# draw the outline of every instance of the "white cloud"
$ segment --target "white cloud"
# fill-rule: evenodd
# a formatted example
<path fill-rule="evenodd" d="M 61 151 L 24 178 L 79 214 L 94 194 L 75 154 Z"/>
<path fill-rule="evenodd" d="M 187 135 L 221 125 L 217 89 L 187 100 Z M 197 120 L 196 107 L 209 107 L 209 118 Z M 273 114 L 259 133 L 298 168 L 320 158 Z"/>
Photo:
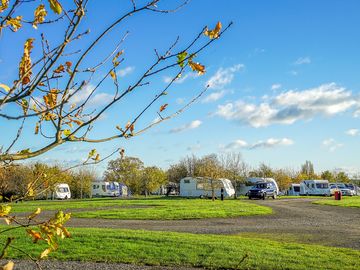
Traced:
<path fill-rule="evenodd" d="M 209 85 L 209 88 L 216 89 L 221 89 L 225 87 L 227 85 L 231 83 L 234 77 L 234 73 L 238 71 L 243 69 L 245 66 L 242 64 L 238 64 L 231 67 L 218 69 L 214 75 L 207 81 L 206 85 Z"/>
<path fill-rule="evenodd" d="M 308 57 L 299 57 L 294 63 L 294 65 L 298 65 L 309 64 L 311 63 L 311 61 L 310 57 L 306 56 Z"/>
<path fill-rule="evenodd" d="M 322 144 L 328 151 L 333 152 L 337 149 L 343 146 L 343 144 L 341 143 L 336 142 L 333 138 L 331 138 L 323 140 Z"/>
<path fill-rule="evenodd" d="M 292 70 L 289 72 L 292 76 L 297 76 L 298 75 L 298 71 Z"/>
<path fill-rule="evenodd" d="M 235 141 L 228 144 L 223 147 L 225 151 L 234 151 L 240 149 L 244 149 L 251 150 L 261 148 L 272 148 L 278 146 L 289 146 L 295 143 L 292 140 L 288 138 L 279 138 L 281 139 L 275 138 L 270 138 L 266 140 L 265 141 L 261 140 L 255 143 L 251 144 L 245 141 L 240 139 Z"/>
<path fill-rule="evenodd" d="M 170 132 L 172 133 L 176 133 L 184 131 L 199 128 L 202 123 L 203 122 L 199 120 L 195 120 L 191 122 L 190 123 L 177 128 L 171 129 Z"/>
<path fill-rule="evenodd" d="M 221 91 L 212 93 L 205 97 L 202 101 L 202 103 L 207 103 L 214 102 L 222 98 L 226 93 L 226 91 L 224 90 Z"/>
<path fill-rule="evenodd" d="M 120 77 L 124 77 L 132 73 L 135 69 L 136 68 L 132 66 L 128 66 L 130 67 L 127 67 L 123 69 L 121 69 L 117 71 L 117 75 Z"/>
<path fill-rule="evenodd" d="M 279 89 L 283 86 L 281 84 L 277 83 L 278 84 L 274 84 L 271 86 L 271 90 L 272 90 L 274 91 Z"/>
<path fill-rule="evenodd" d="M 294 142 L 290 139 L 286 138 L 278 139 L 274 138 L 270 138 L 264 141 L 259 141 L 251 146 L 250 149 L 263 148 L 271 148 L 277 146 L 288 146 L 294 144 Z"/>
<path fill-rule="evenodd" d="M 350 129 L 345 132 L 345 133 L 350 136 L 357 136 L 359 134 L 359 130 L 357 129 Z"/>
<path fill-rule="evenodd" d="M 181 105 L 185 103 L 185 99 L 183 98 L 177 98 L 176 101 L 177 104 Z"/>
<path fill-rule="evenodd" d="M 92 94 L 92 95 L 87 103 L 87 106 L 99 106 L 104 105 L 108 103 L 113 99 L 113 95 L 111 95 L 107 93 L 101 92 L 97 92 L 98 90 Z M 74 103 L 78 105 L 86 100 L 93 90 L 95 86 L 91 84 L 87 84 L 80 90 L 70 99 L 70 103 Z"/>
<path fill-rule="evenodd" d="M 355 96 L 344 88 L 339 86 L 334 83 L 320 85 L 319 87 L 301 91 L 293 90 L 283 92 L 264 101 L 259 104 L 247 103 L 242 100 L 227 103 L 223 105 L 219 105 L 215 114 L 228 120 L 234 120 L 244 124 L 248 124 L 254 127 L 263 127 L 275 124 L 292 124 L 300 120 L 308 120 L 318 116 L 332 116 L 360 106 L 360 100 L 358 96 Z"/>
<path fill-rule="evenodd" d="M 178 84 L 182 84 L 183 83 L 187 80 L 191 78 L 195 78 L 199 76 L 195 73 L 191 72 L 183 74 L 181 77 L 180 77 L 175 80 L 174 83 Z M 170 83 L 173 79 L 173 77 L 168 76 L 164 76 L 163 79 L 164 83 Z"/>

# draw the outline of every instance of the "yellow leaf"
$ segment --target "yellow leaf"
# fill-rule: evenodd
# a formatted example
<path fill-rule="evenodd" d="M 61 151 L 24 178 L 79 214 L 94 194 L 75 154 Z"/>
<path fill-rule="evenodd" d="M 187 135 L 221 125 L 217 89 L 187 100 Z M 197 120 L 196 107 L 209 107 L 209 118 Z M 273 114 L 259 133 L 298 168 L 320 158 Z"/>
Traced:
<path fill-rule="evenodd" d="M 34 19 L 33 26 L 36 30 L 37 29 L 37 25 L 44 22 L 45 21 L 45 17 L 47 14 L 47 12 L 44 5 L 42 4 L 35 9 L 34 14 Z"/>
<path fill-rule="evenodd" d="M 112 71 L 114 70 L 110 71 L 110 75 L 114 81 L 115 79 L 116 81 L 116 75 L 114 71 Z"/>
<path fill-rule="evenodd" d="M 22 155 L 31 153 L 30 148 L 26 148 L 28 149 L 24 149 L 18 152 L 18 154 L 21 154 Z"/>
<path fill-rule="evenodd" d="M 35 128 L 35 132 L 34 132 L 36 136 L 39 132 L 39 124 L 37 121 Z"/>
<path fill-rule="evenodd" d="M 61 73 L 65 71 L 65 68 L 63 64 L 61 64 L 52 72 L 57 73 Z"/>
<path fill-rule="evenodd" d="M 0 88 L 2 88 L 7 92 L 11 91 L 10 90 L 10 87 L 4 84 L 0 84 Z"/>
<path fill-rule="evenodd" d="M 65 136 L 69 136 L 71 133 L 72 132 L 68 129 L 65 129 L 63 132 L 63 133 Z"/>
<path fill-rule="evenodd" d="M 219 36 L 222 26 L 221 22 L 219 21 L 216 25 L 214 29 L 212 30 L 208 30 L 206 27 L 206 31 L 205 29 L 204 34 L 210 38 L 210 39 L 214 39 L 219 37 Z"/>
<path fill-rule="evenodd" d="M 178 54 L 177 57 L 177 61 L 178 65 L 182 68 L 185 66 L 185 62 L 184 62 L 188 54 L 185 50 L 184 52 Z"/>
<path fill-rule="evenodd" d="M 117 67 L 118 66 L 120 62 L 118 61 L 118 57 L 122 55 L 124 51 L 122 50 L 123 51 L 119 51 L 115 56 L 112 61 L 114 67 Z"/>
<path fill-rule="evenodd" d="M 24 52 L 21 60 L 19 66 L 19 75 L 21 80 L 24 85 L 29 83 L 32 74 L 32 70 L 31 69 L 32 65 L 30 55 L 31 51 L 33 47 L 33 38 L 30 38 L 29 40 L 28 38 L 24 45 Z"/>
<path fill-rule="evenodd" d="M 40 257 L 41 259 L 48 256 L 51 251 L 52 251 L 51 248 L 48 248 L 44 250 L 40 255 Z"/>
<path fill-rule="evenodd" d="M 14 264 L 14 262 L 10 261 L 9 262 L 1 267 L 2 270 L 13 270 Z"/>
<path fill-rule="evenodd" d="M 0 10 L 0 14 L 1 13 L 8 8 L 9 4 L 9 0 L 1 0 Z"/>
<path fill-rule="evenodd" d="M 203 75 L 205 72 L 205 66 L 200 64 L 201 63 L 196 63 L 191 61 L 187 62 L 189 63 L 189 65 L 193 71 L 197 71 L 199 75 Z"/>
<path fill-rule="evenodd" d="M 95 162 L 99 162 L 100 160 L 100 156 L 98 153 L 95 158 L 94 157 Z"/>
<path fill-rule="evenodd" d="M 11 26 L 12 27 L 12 31 L 16 32 L 16 31 L 22 27 L 21 20 L 22 22 L 22 16 L 18 16 L 14 18 L 10 18 L 6 20 L 6 24 L 7 26 Z"/>
<path fill-rule="evenodd" d="M 93 157 L 96 153 L 96 149 L 93 149 L 89 152 L 88 157 L 89 158 Z"/>
<path fill-rule="evenodd" d="M 159 112 L 160 111 L 161 112 L 165 110 L 167 108 L 168 104 L 167 103 L 165 104 L 160 106 Z"/>
<path fill-rule="evenodd" d="M 0 205 L 0 217 L 6 216 L 10 213 L 11 209 L 11 206 L 7 205 Z"/>
<path fill-rule="evenodd" d="M 62 12 L 62 7 L 60 3 L 56 0 L 48 0 L 50 4 L 50 8 L 57 14 L 61 14 Z"/>
<path fill-rule="evenodd" d="M 40 214 L 41 212 L 41 208 L 37 208 L 33 213 L 28 216 L 28 218 L 29 220 L 34 218 Z"/>

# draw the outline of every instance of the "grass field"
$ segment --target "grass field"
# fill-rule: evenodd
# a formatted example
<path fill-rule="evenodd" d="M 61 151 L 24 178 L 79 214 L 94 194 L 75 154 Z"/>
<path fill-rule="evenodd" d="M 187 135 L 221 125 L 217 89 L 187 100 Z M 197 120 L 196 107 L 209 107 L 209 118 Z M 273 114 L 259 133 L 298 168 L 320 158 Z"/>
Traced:
<path fill-rule="evenodd" d="M 313 203 L 323 205 L 339 206 L 346 207 L 359 207 L 360 209 L 360 196 L 355 196 L 357 197 L 342 197 L 342 200 L 334 200 L 334 198 L 333 197 L 325 200 L 321 200 L 313 202 Z"/>
<path fill-rule="evenodd" d="M 114 229 L 95 229 L 75 228 L 71 230 L 74 238 L 65 240 L 60 243 L 60 248 L 57 252 L 50 254 L 50 259 L 132 263 L 144 265 L 187 266 L 203 267 L 215 269 L 360 269 L 360 251 L 342 248 L 324 247 L 325 246 L 294 243 L 285 243 L 272 240 L 250 237 L 222 235 L 204 235 L 169 232 L 156 232 Z M 17 239 L 14 245 L 21 247 L 35 257 L 44 249 L 44 245 L 30 243 L 30 237 L 18 237 L 25 232 L 17 232 Z M 8 258 L 25 258 L 25 255 L 11 248 L 8 253 Z M 242 259 L 246 254 L 247 258 L 241 263 Z M 5 234 L 0 238 L 5 241 Z"/>
<path fill-rule="evenodd" d="M 80 212 L 74 212 L 72 216 L 84 218 L 102 218 L 125 219 L 154 219 L 158 220 L 181 219 L 195 219 L 204 218 L 245 216 L 252 215 L 271 214 L 272 210 L 268 207 L 261 206 L 240 200 L 226 200 L 222 201 L 218 200 L 214 201 L 203 199 L 185 199 L 175 198 L 171 199 L 159 198 L 154 199 L 142 199 L 122 200 L 106 199 L 62 201 L 42 201 L 18 203 L 13 205 L 14 212 L 31 212 L 38 207 L 44 210 L 57 210 L 59 209 L 71 211 L 73 209 L 87 209 L 90 211 Z"/>

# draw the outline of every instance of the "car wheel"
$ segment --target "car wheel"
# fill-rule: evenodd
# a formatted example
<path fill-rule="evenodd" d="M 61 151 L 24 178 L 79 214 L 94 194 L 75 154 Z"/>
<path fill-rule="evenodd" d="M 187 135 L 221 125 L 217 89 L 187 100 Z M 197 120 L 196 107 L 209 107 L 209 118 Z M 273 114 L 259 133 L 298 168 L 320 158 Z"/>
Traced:
<path fill-rule="evenodd" d="M 275 192 L 274 195 L 271 197 L 275 200 L 277 196 Z"/>
<path fill-rule="evenodd" d="M 266 194 L 264 192 L 262 199 L 265 200 L 266 198 Z"/>
<path fill-rule="evenodd" d="M 248 197 L 250 201 L 252 198 L 251 196 Z"/>

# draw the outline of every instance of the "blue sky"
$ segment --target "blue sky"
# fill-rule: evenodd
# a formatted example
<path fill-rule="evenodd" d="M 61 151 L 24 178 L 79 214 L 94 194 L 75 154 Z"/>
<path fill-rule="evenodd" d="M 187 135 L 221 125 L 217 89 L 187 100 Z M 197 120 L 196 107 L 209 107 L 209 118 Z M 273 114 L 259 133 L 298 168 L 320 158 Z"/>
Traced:
<path fill-rule="evenodd" d="M 89 66 L 105 52 L 110 50 L 126 31 L 131 32 L 123 45 L 125 60 L 119 67 L 120 85 L 125 87 L 134 82 L 154 60 L 153 48 L 163 51 L 180 35 L 179 49 L 183 48 L 205 25 L 212 27 L 219 21 L 226 25 L 233 20 L 233 25 L 223 37 L 198 55 L 197 60 L 206 65 L 207 72 L 201 77 L 187 70 L 163 99 L 144 115 L 137 127 L 151 123 L 157 116 L 156 112 L 161 104 L 169 103 L 165 114 L 174 112 L 210 83 L 210 89 L 197 103 L 178 117 L 157 126 L 140 136 L 129 140 L 118 140 L 97 145 L 83 144 L 64 145 L 36 159 L 48 162 L 72 163 L 86 158 L 88 150 L 95 147 L 103 155 L 118 147 L 124 147 L 127 155 L 140 157 L 147 165 L 156 165 L 165 169 L 187 155 L 195 154 L 199 156 L 212 153 L 241 152 L 245 161 L 255 167 L 261 162 L 277 168 L 298 168 L 306 160 L 312 160 L 317 171 L 342 168 L 350 172 L 360 171 L 360 161 L 358 154 L 360 147 L 360 52 L 360 38 L 358 34 L 360 2 L 356 1 L 241 1 L 231 0 L 220 2 L 200 0 L 194 0 L 175 14 L 144 13 L 134 16 L 114 30 L 87 60 Z M 125 100 L 107 112 L 92 131 L 92 138 L 114 135 L 116 125 L 124 126 L 154 95 L 177 70 L 172 70 L 156 77 L 149 86 L 136 90 Z M 113 1 L 91 1 L 86 18 L 80 30 L 91 29 L 91 34 L 78 43 L 84 46 L 102 29 L 130 7 L 126 1 Z M 41 28 L 35 35 L 32 30 L 21 30 L 10 42 L 0 44 L 0 80 L 6 84 L 17 72 L 17 62 L 10 56 L 21 50 L 26 37 L 40 34 Z M 33 135 L 33 123 L 28 122 L 24 140 L 15 146 L 17 150 L 27 148 L 30 142 L 33 149 L 41 146 L 41 140 Z M 100 105 L 111 96 L 112 83 L 109 79 L 100 89 L 92 104 Z M 7 138 L 15 133 L 15 124 L 1 119 L 1 141 L 7 144 Z M 56 40 L 62 37 L 45 26 L 49 38 Z M 94 167 L 100 174 L 107 165 L 103 163 Z M 94 85 L 101 76 L 101 71 L 90 84 Z"/>

